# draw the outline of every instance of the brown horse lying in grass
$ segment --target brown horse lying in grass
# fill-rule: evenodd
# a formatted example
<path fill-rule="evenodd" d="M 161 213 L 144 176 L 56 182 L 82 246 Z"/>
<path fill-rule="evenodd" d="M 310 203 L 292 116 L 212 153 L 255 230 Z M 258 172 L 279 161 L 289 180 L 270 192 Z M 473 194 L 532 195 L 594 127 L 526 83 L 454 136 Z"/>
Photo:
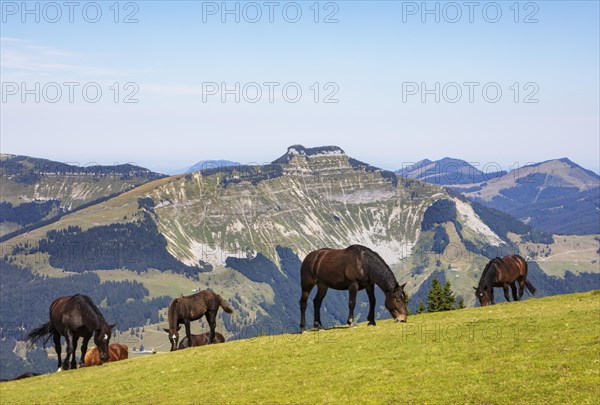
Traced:
<path fill-rule="evenodd" d="M 210 331 L 202 334 L 192 334 L 192 347 L 199 346 L 208 345 L 210 337 Z M 221 333 L 215 332 L 215 336 L 213 344 L 221 343 L 225 343 L 225 338 Z M 178 349 L 189 348 L 188 339 L 186 335 L 179 344 Z"/>
<path fill-rule="evenodd" d="M 107 362 L 112 362 L 127 359 L 128 357 L 128 346 L 124 344 L 119 344 L 115 343 L 109 345 L 109 357 Z M 100 365 L 104 363 L 100 357 L 100 351 L 95 347 L 88 350 L 85 356 L 84 363 L 85 367 Z"/>

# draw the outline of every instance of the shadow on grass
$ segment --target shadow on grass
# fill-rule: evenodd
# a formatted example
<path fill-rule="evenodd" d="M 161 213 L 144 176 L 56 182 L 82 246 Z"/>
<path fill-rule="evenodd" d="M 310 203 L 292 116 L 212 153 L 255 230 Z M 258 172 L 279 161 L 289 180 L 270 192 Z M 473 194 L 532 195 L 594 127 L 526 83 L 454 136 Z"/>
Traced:
<path fill-rule="evenodd" d="M 296 332 L 296 334 L 311 333 L 316 333 L 324 331 L 329 331 L 336 330 L 334 331 L 342 330 L 349 331 L 347 330 L 357 329 L 361 327 L 359 326 L 339 325 L 335 326 L 334 326 L 322 329 L 312 328 L 305 331 Z"/>

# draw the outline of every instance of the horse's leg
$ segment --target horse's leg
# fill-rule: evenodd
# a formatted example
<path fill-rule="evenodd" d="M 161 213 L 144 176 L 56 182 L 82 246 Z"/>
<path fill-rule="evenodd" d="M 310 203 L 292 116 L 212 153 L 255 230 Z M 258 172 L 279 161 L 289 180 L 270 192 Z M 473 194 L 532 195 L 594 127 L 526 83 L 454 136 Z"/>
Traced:
<path fill-rule="evenodd" d="M 307 302 L 310 292 L 314 286 L 310 286 L 310 288 L 308 289 L 303 289 L 300 301 L 300 310 L 301 312 L 300 329 L 302 333 L 305 329 L 306 323 L 305 317 L 305 314 L 307 306 Z"/>
<path fill-rule="evenodd" d="M 301 314 L 300 327 L 301 332 L 305 331 L 306 322 L 305 315 L 307 305 L 307 301 L 309 297 L 310 293 L 315 285 L 315 280 L 308 273 L 308 271 L 302 270 L 301 273 L 301 284 L 302 294 L 300 300 L 300 310 Z"/>
<path fill-rule="evenodd" d="M 490 290 L 489 294 L 490 296 L 490 304 L 493 305 L 495 304 L 494 293 L 493 286 Z"/>
<path fill-rule="evenodd" d="M 65 330 L 66 352 L 66 356 L 62 366 L 63 370 L 67 370 L 70 368 L 70 364 L 69 360 L 71 355 L 74 355 L 73 341 L 73 337 L 72 333 L 68 330 Z"/>
<path fill-rule="evenodd" d="M 73 338 L 72 358 L 71 359 L 71 369 L 76 369 L 77 367 L 76 356 L 76 352 L 77 344 L 79 337 L 78 335 L 74 335 Z"/>
<path fill-rule="evenodd" d="M 53 332 L 53 339 L 55 350 L 57 354 L 58 360 L 58 371 L 62 370 L 61 349 L 61 335 L 57 332 Z"/>
<path fill-rule="evenodd" d="M 358 287 L 357 283 L 354 283 L 349 286 L 349 314 L 347 322 L 347 324 L 352 327 L 357 325 L 354 321 L 354 312 Z"/>
<path fill-rule="evenodd" d="M 520 299 L 518 296 L 517 291 L 516 282 L 513 281 L 511 284 L 512 295 L 513 297 L 513 301 L 519 301 Z"/>
<path fill-rule="evenodd" d="M 188 348 L 189 348 L 193 347 L 193 343 L 191 335 L 190 319 L 189 318 L 185 318 L 187 319 L 184 319 L 184 323 L 186 332 L 186 334 L 188 341 Z"/>
<path fill-rule="evenodd" d="M 205 315 L 207 321 L 209 325 L 210 331 L 209 341 L 208 344 L 212 344 L 214 341 L 215 337 L 216 319 L 217 312 L 216 309 L 213 313 L 213 311 L 207 311 Z"/>
<path fill-rule="evenodd" d="M 314 308 L 314 327 L 318 329 L 324 329 L 321 323 L 320 314 L 320 310 L 321 304 L 327 292 L 328 287 L 319 283 L 317 294 L 313 300 Z"/>
<path fill-rule="evenodd" d="M 87 351 L 89 341 L 91 337 L 92 336 L 83 337 L 83 339 L 81 348 L 80 367 L 83 367 L 84 365 L 85 356 Z"/>
<path fill-rule="evenodd" d="M 509 293 L 509 291 L 507 283 L 504 283 L 502 286 L 505 298 L 507 302 L 510 302 Z"/>
<path fill-rule="evenodd" d="M 519 299 L 521 299 L 523 297 L 525 290 L 526 281 L 525 278 L 521 278 L 519 281 Z"/>
<path fill-rule="evenodd" d="M 374 288 L 374 284 L 370 285 L 366 289 L 368 296 L 370 306 L 368 316 L 367 318 L 369 322 L 368 323 L 369 326 L 375 326 L 376 324 L 374 316 L 376 302 Z"/>

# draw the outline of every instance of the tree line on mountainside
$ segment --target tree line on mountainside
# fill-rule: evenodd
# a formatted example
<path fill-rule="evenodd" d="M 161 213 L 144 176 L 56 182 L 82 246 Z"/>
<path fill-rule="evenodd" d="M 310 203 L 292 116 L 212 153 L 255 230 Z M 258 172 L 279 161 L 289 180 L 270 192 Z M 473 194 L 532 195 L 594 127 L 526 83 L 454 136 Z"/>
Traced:
<path fill-rule="evenodd" d="M 17 236 L 35 229 L 49 225 L 56 222 L 66 215 L 71 214 L 97 204 L 101 203 L 117 196 L 133 188 L 133 185 L 118 192 L 107 195 L 80 205 L 69 211 L 65 211 L 62 207 L 57 214 L 45 219 L 41 218 L 35 222 L 31 222 L 21 228 L 6 234 L 0 237 L 0 242 L 5 242 Z M 18 221 L 10 221 L 14 223 Z M 4 218 L 1 215 L 0 218 Z M 4 222 L 2 219 L 0 222 Z M 19 207 L 18 205 L 15 209 Z"/>
<path fill-rule="evenodd" d="M 70 226 L 61 230 L 51 230 L 47 232 L 46 237 L 40 240 L 37 246 L 19 245 L 15 246 L 12 254 L 25 253 L 31 254 L 42 253 L 48 254 L 50 266 L 66 271 L 80 273 L 93 270 L 127 269 L 141 273 L 153 269 L 183 274 L 198 281 L 199 273 L 211 270 L 211 266 L 207 264 L 192 267 L 184 264 L 167 252 L 167 240 L 158 230 L 156 223 L 150 217 L 146 211 L 140 219 L 125 223 L 116 223 L 109 225 L 95 227 L 84 230 L 78 226 Z"/>
<path fill-rule="evenodd" d="M 4 201 L 0 201 L 0 223 L 9 222 L 13 222 L 23 226 L 35 223 L 43 219 L 54 210 L 60 210 L 60 200 L 47 200 L 45 201 L 34 201 L 20 204 L 16 206 L 9 202 Z"/>

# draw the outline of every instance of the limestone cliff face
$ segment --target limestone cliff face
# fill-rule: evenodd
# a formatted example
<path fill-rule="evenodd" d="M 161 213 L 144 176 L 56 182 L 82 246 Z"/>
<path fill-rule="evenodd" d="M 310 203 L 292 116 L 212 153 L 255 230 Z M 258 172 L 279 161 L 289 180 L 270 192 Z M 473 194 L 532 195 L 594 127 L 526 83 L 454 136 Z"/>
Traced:
<path fill-rule="evenodd" d="M 308 148 L 296 145 L 289 148 L 286 154 L 267 166 L 241 166 L 201 172 L 182 177 L 155 189 L 149 195 L 156 203 L 155 211 L 160 230 L 169 242 L 169 251 L 181 260 L 191 265 L 204 261 L 215 265 L 224 264 L 227 257 L 243 257 L 260 253 L 277 263 L 276 246 L 288 247 L 302 257 L 310 251 L 325 246 L 341 248 L 354 243 L 360 243 L 375 249 L 391 264 L 397 263 L 410 254 L 412 246 L 418 241 L 423 213 L 433 200 L 443 194 L 440 189 L 414 180 L 399 180 L 395 175 L 349 158 L 339 147 Z"/>

